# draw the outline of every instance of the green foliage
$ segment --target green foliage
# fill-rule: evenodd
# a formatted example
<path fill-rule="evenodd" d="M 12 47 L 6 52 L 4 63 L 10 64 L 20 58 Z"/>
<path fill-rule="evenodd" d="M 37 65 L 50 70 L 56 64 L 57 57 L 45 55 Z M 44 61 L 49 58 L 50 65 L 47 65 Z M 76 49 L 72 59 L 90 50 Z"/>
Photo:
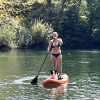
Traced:
<path fill-rule="evenodd" d="M 52 35 L 53 30 L 52 26 L 47 23 L 42 21 L 43 20 L 35 20 L 35 22 L 32 27 L 32 43 L 33 41 L 32 45 L 40 46 L 41 48 L 46 46 L 48 42 L 48 38 L 49 40 L 51 33 Z"/>
<path fill-rule="evenodd" d="M 1 0 L 0 3 L 0 28 L 2 35 L 0 33 L 0 46 L 4 45 L 2 44 L 10 45 L 11 42 L 16 42 L 17 45 L 22 48 L 27 47 L 31 48 L 38 47 L 42 47 L 40 48 L 46 47 L 48 40 L 48 38 L 47 38 L 52 32 L 54 30 L 58 32 L 60 37 L 63 38 L 64 44 L 65 45 L 73 45 L 71 46 L 80 45 L 81 47 L 81 44 L 85 46 L 86 44 L 91 45 L 89 44 L 95 45 L 97 42 L 99 45 L 100 37 L 99 39 L 100 27 L 100 0 L 14 0 Z M 8 32 L 10 36 L 11 35 L 10 39 L 8 39 Z M 12 40 L 12 33 L 13 35 L 15 34 L 14 38 Z M 3 27 L 4 29 L 1 28 Z M 8 42 L 3 42 L 6 41 Z"/>
<path fill-rule="evenodd" d="M 27 47 L 29 42 L 30 42 L 31 38 L 31 31 L 27 28 L 20 26 L 20 27 L 16 29 L 16 39 L 15 39 L 17 44 L 20 48 L 24 48 Z"/>
<path fill-rule="evenodd" d="M 33 29 L 24 28 L 26 27 L 19 27 L 21 28 L 17 29 L 16 36 L 16 41 L 19 47 L 22 48 L 28 47 L 29 48 L 43 48 L 47 45 L 49 37 L 53 31 L 52 26 L 45 22 L 44 24 L 42 20 L 36 20 L 33 25 L 32 28 Z"/>
<path fill-rule="evenodd" d="M 12 30 L 7 28 L 8 27 L 1 27 L 0 30 L 0 47 L 6 48 L 4 47 L 9 47 L 10 45 L 13 41 L 13 40 L 15 37 Z"/>

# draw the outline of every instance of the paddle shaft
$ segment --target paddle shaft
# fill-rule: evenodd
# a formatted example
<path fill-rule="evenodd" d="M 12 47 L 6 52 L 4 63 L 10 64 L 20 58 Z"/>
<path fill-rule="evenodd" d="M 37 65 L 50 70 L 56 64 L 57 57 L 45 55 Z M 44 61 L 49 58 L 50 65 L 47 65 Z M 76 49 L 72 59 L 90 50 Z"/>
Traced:
<path fill-rule="evenodd" d="M 50 52 L 48 52 L 41 66 L 37 75 L 37 78 L 39 74 L 46 60 L 46 58 L 47 58 L 49 53 Z M 53 42 L 53 44 L 55 40 L 54 38 Z M 50 47 L 49 51 L 50 51 L 51 47 Z"/>
<path fill-rule="evenodd" d="M 49 53 L 48 52 L 41 66 L 37 75 L 37 78 L 44 64 Z"/>
<path fill-rule="evenodd" d="M 46 60 L 48 56 L 49 52 L 48 53 L 47 52 L 46 56 L 41 66 L 37 75 L 31 82 L 31 84 L 33 84 L 37 83 L 38 80 L 38 76 Z M 54 44 L 54 40 L 55 40 L 54 38 L 53 42 Z M 49 51 L 50 51 L 51 47 L 50 47 Z"/>

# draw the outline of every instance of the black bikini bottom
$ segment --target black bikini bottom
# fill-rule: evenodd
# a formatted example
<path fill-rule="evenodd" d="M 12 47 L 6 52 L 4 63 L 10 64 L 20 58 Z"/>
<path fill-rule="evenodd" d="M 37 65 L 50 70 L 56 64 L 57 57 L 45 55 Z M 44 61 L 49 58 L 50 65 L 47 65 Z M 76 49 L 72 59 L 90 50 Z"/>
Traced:
<path fill-rule="evenodd" d="M 55 56 L 57 58 L 60 54 L 61 56 L 61 53 L 55 54 L 52 53 L 51 55 Z"/>

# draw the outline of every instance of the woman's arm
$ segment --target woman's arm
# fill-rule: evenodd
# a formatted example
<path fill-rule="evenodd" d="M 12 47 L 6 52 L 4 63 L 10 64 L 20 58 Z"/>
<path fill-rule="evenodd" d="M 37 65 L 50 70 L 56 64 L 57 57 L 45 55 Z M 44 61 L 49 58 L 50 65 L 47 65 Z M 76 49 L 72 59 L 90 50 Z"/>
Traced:
<path fill-rule="evenodd" d="M 60 44 L 62 45 L 63 43 L 62 39 L 60 38 L 57 39 Z"/>

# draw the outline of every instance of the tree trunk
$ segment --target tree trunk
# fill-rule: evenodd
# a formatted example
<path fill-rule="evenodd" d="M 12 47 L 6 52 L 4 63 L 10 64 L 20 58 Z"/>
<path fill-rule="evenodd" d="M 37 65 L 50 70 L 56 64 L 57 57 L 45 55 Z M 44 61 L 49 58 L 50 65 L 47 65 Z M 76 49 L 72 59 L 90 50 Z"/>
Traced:
<path fill-rule="evenodd" d="M 92 35 L 93 31 L 92 32 L 93 26 L 93 15 L 92 4 L 92 0 L 88 0 L 87 3 L 88 1 L 88 5 L 89 9 L 88 7 L 90 13 L 89 16 L 89 30 L 88 34 L 91 35 Z"/>
<path fill-rule="evenodd" d="M 50 7 L 51 9 L 51 4 L 52 0 L 47 0 L 47 4 L 49 8 Z"/>

